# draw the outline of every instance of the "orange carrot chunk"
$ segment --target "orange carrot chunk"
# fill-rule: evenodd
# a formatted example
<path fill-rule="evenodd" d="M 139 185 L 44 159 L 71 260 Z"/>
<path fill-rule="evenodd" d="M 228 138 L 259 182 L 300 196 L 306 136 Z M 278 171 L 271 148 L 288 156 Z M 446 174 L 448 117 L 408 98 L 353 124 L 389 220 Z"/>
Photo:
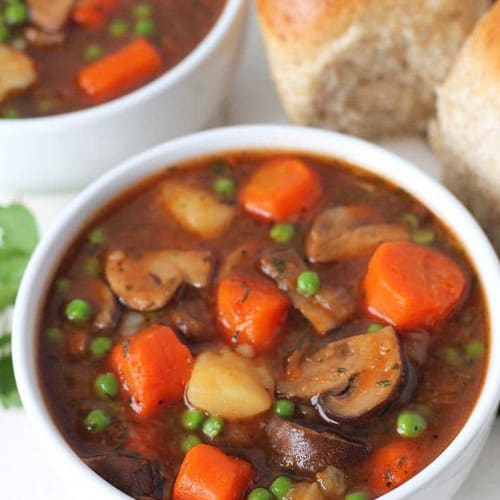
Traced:
<path fill-rule="evenodd" d="M 156 48 L 143 38 L 138 38 L 119 50 L 82 69 L 77 76 L 77 82 L 82 91 L 88 96 L 96 100 L 101 100 L 119 95 L 138 86 L 152 77 L 160 71 L 163 65 L 162 59 Z"/>
<path fill-rule="evenodd" d="M 402 441 L 395 441 L 390 444 L 376 450 L 370 457 L 367 464 L 367 470 L 369 471 L 368 484 L 377 496 L 385 493 L 395 488 L 411 478 L 418 472 L 421 467 L 421 457 L 414 443 L 410 443 Z"/>
<path fill-rule="evenodd" d="M 245 492 L 250 486 L 252 478 L 252 466 L 244 460 L 226 455 L 216 447 L 204 444 L 199 444 L 189 450 L 186 454 L 181 466 L 174 485 L 173 500 L 240 500 Z"/>
<path fill-rule="evenodd" d="M 251 177 L 240 193 L 240 202 L 247 211 L 263 218 L 279 221 L 293 220 L 312 207 L 321 196 L 322 192 L 320 180 L 316 174 L 300 160 L 292 158 L 279 158 L 264 162 Z"/>
<path fill-rule="evenodd" d="M 466 292 L 467 280 L 462 270 L 450 258 L 438 251 L 406 241 L 384 243 L 378 247 L 370 260 L 364 282 L 366 305 L 368 312 L 391 323 L 398 328 L 405 329 L 422 327 L 428 328 L 445 319 L 458 305 Z"/>
<path fill-rule="evenodd" d="M 129 339 L 125 339 L 113 349 L 110 359 L 112 367 L 119 377 L 124 388 L 131 400 L 132 407 L 140 418 L 146 418 L 157 413 L 169 403 L 181 401 L 192 370 L 193 358 L 188 348 L 180 342 L 176 335 L 170 328 L 160 325 L 151 325 Z"/>
<path fill-rule="evenodd" d="M 87 28 L 100 28 L 105 24 L 111 12 L 117 5 L 117 0 L 79 0 L 76 4 L 72 12 L 72 17 L 73 21 Z"/>
<path fill-rule="evenodd" d="M 217 315 L 220 328 L 227 342 L 233 345 L 247 344 L 253 347 L 257 353 L 261 353 L 273 347 L 286 316 L 289 306 L 289 302 L 286 296 L 272 283 L 263 278 L 236 275 L 224 278 L 219 284 L 217 292 Z"/>

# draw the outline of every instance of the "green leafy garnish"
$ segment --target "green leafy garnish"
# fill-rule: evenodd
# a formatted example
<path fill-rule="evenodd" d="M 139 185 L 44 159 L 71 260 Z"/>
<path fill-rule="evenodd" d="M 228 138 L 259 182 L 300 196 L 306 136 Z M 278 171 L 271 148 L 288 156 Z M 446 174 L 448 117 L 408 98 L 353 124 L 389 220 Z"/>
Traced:
<path fill-rule="evenodd" d="M 10 351 L 10 342 L 11 338 L 10 334 L 6 334 L 0 337 L 0 405 L 5 409 L 22 406 L 19 396 L 14 376 L 11 352 Z"/>
<path fill-rule="evenodd" d="M 12 204 L 8 206 L 0 207 L 0 311 L 6 307 L 14 303 L 22 276 L 30 257 L 38 242 L 38 231 L 33 217 L 30 211 L 25 207 L 19 204 Z"/>
<path fill-rule="evenodd" d="M 0 248 L 31 255 L 38 242 L 38 230 L 34 219 L 31 213 L 25 206 L 15 203 L 8 206 L 0 207 Z"/>
<path fill-rule="evenodd" d="M 22 277 L 30 257 L 38 242 L 38 230 L 34 219 L 30 211 L 22 205 L 15 203 L 8 206 L 0 206 L 0 313 L 7 307 L 14 304 Z M 10 346 L 11 335 L 0 331 L 0 405 L 5 408 L 17 407 L 21 405 L 14 376 Z"/>

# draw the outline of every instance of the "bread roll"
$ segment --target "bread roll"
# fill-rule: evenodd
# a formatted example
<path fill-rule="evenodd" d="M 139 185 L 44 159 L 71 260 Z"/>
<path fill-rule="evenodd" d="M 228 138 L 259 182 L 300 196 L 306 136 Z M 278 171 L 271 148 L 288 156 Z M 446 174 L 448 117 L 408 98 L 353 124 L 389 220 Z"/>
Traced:
<path fill-rule="evenodd" d="M 274 81 L 284 107 L 291 121 L 300 124 L 330 128 L 368 138 L 376 138 L 406 133 L 424 132 L 435 107 L 435 86 L 443 81 L 461 45 L 488 4 L 489 0 L 257 0 L 258 13 Z"/>
<path fill-rule="evenodd" d="M 432 146 L 444 165 L 444 181 L 471 210 L 487 232 L 497 251 L 500 255 L 500 2 L 497 2 L 479 23 L 463 48 L 450 74 L 438 92 L 437 118 L 430 126 L 430 137 Z"/>

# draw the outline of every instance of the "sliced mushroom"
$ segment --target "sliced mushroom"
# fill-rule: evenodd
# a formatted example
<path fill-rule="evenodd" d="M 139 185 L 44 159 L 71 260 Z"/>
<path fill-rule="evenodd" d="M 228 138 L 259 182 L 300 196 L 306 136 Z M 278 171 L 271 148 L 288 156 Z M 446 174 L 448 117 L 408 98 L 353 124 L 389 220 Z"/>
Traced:
<path fill-rule="evenodd" d="M 142 500 L 161 500 L 163 497 L 163 481 L 158 467 L 155 463 L 140 457 L 115 453 L 110 453 L 84 458 L 85 463 L 98 474 L 114 486 L 132 497 Z"/>
<path fill-rule="evenodd" d="M 172 297 L 183 281 L 182 273 L 174 263 L 160 252 L 150 252 L 135 256 L 129 256 L 122 251 L 118 250 L 110 253 L 107 257 L 105 267 L 105 273 L 111 287 L 120 300 L 131 309 L 142 311 L 152 311 L 163 307 Z"/>
<path fill-rule="evenodd" d="M 182 311 L 175 310 L 173 311 L 169 311 L 167 317 L 173 324 L 187 339 L 195 342 L 199 342 L 211 340 L 218 335 L 217 331 L 209 325 L 203 323 L 189 314 Z"/>
<path fill-rule="evenodd" d="M 115 326 L 119 312 L 118 306 L 114 295 L 108 286 L 102 280 L 95 280 L 93 283 L 94 295 L 97 299 L 96 302 L 100 305 L 94 317 L 94 327 L 101 329 L 110 328 Z"/>
<path fill-rule="evenodd" d="M 135 255 L 129 255 L 119 249 L 108 254 L 105 266 L 106 276 L 113 290 L 124 304 L 132 309 L 142 311 L 153 311 L 161 308 L 172 298 L 178 288 L 184 281 L 196 287 L 203 287 L 207 285 L 212 270 L 212 260 L 210 252 L 198 251 L 178 251 L 170 250 L 144 253 Z"/>
<path fill-rule="evenodd" d="M 356 308 L 355 298 L 342 288 L 334 288 L 323 284 L 317 294 L 309 298 L 304 297 L 296 291 L 296 284 L 299 274 L 308 269 L 298 254 L 293 250 L 282 250 L 265 255 L 261 260 L 261 270 L 276 281 L 280 289 L 288 294 L 295 308 L 299 309 L 319 333 L 323 334 L 339 326 L 350 318 Z"/>
<path fill-rule="evenodd" d="M 25 29 L 25 35 L 28 42 L 32 45 L 43 47 L 50 47 L 60 45 L 64 42 L 65 38 L 65 33 L 61 31 L 62 32 L 46 32 L 32 26 L 30 26 Z"/>
<path fill-rule="evenodd" d="M 353 336 L 332 342 L 313 354 L 306 357 L 294 373 L 299 373 L 298 377 L 285 379 L 278 383 L 278 392 L 287 396 L 303 399 L 312 399 L 321 413 L 337 420 L 345 420 L 362 417 L 382 408 L 394 400 L 399 393 L 405 378 L 405 362 L 396 333 L 392 327 L 387 327 L 377 332 Z"/>
<path fill-rule="evenodd" d="M 0 44 L 0 103 L 10 94 L 22 91 L 30 87 L 37 79 L 35 68 L 33 61 L 23 52 L 4 45 Z"/>
<path fill-rule="evenodd" d="M 360 256 L 371 252 L 384 241 L 409 239 L 409 231 L 403 225 L 382 223 L 380 215 L 376 208 L 364 205 L 348 205 L 329 209 L 324 211 L 317 216 L 306 239 L 305 248 L 308 259 L 312 262 L 328 262 L 342 260 Z"/>
<path fill-rule="evenodd" d="M 316 473 L 328 466 L 343 467 L 353 464 L 367 456 L 370 450 L 368 444 L 349 440 L 331 432 L 319 432 L 301 425 L 274 416 L 269 421 L 266 427 L 266 433 L 270 444 L 277 457 L 281 467 L 292 470 L 297 473 Z"/>
<path fill-rule="evenodd" d="M 210 193 L 199 188 L 173 181 L 167 181 L 162 184 L 161 193 L 161 201 L 167 210 L 177 221 L 184 229 L 201 237 L 207 239 L 213 239 L 219 237 L 228 229 L 235 215 L 235 208 L 221 202 Z"/>
<path fill-rule="evenodd" d="M 75 0 L 28 0 L 28 4 L 30 11 L 30 15 L 32 22 L 44 30 L 44 31 L 53 32 L 59 31 L 64 25 L 68 19 L 69 15 Z"/>
<path fill-rule="evenodd" d="M 244 243 L 229 253 L 223 260 L 218 273 L 218 278 L 220 279 L 234 272 L 234 271 L 243 267 L 252 267 L 255 265 L 256 257 L 262 245 L 262 243 L 258 241 L 246 241 Z"/>
<path fill-rule="evenodd" d="M 168 259 L 178 267 L 181 272 L 184 281 L 189 284 L 198 288 L 202 288 L 207 286 L 213 266 L 212 254 L 208 251 L 189 251 L 167 250 L 162 252 L 163 256 Z"/>

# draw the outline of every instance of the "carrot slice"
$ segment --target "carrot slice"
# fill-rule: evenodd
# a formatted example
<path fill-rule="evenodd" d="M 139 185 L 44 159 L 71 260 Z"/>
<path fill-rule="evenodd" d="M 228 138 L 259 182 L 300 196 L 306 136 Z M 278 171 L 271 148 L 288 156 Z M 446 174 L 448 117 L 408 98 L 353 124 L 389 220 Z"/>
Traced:
<path fill-rule="evenodd" d="M 117 0 L 80 0 L 76 5 L 72 12 L 72 17 L 73 21 L 87 28 L 100 28 L 105 24 L 111 12 L 117 5 Z"/>
<path fill-rule="evenodd" d="M 152 77 L 160 71 L 163 65 L 162 59 L 156 48 L 143 38 L 138 38 L 119 50 L 82 69 L 77 76 L 77 82 L 82 91 L 89 97 L 100 100 L 116 96 L 139 85 Z"/>
<path fill-rule="evenodd" d="M 462 270 L 450 258 L 438 251 L 406 241 L 386 242 L 379 246 L 370 260 L 364 282 L 367 311 L 375 316 L 382 318 L 399 328 L 405 329 L 422 327 L 427 328 L 446 318 L 458 305 L 466 292 L 467 280 Z"/>
<path fill-rule="evenodd" d="M 295 219 L 314 205 L 321 196 L 322 192 L 320 180 L 316 174 L 300 160 L 292 158 L 279 158 L 264 162 L 251 177 L 240 193 L 240 201 L 246 210 L 261 217 L 278 221 L 282 221 Z"/>
<path fill-rule="evenodd" d="M 199 444 L 188 451 L 182 463 L 174 485 L 173 494 L 173 500 L 238 500 L 242 498 L 245 491 L 249 488 L 252 478 L 252 466 L 244 460 L 226 455 L 216 447 L 204 444 Z"/>
<path fill-rule="evenodd" d="M 368 484 L 377 495 L 381 495 L 395 488 L 411 478 L 418 472 L 422 464 L 421 456 L 414 444 L 402 441 L 396 441 L 376 450 L 369 458 L 367 464 L 367 470 L 369 471 Z"/>
<path fill-rule="evenodd" d="M 146 418 L 159 412 L 166 404 L 182 400 L 185 388 L 191 374 L 193 363 L 193 358 L 188 348 L 180 342 L 175 334 L 170 328 L 160 325 L 151 325 L 129 339 L 124 340 L 113 349 L 110 359 L 111 365 L 120 378 L 123 387 L 131 398 L 132 407 L 140 418 Z"/>
<path fill-rule="evenodd" d="M 224 278 L 219 284 L 217 292 L 217 315 L 220 328 L 227 342 L 233 345 L 250 344 L 259 354 L 273 347 L 281 326 L 285 320 L 289 304 L 287 297 L 272 283 L 263 278 L 236 275 Z"/>

